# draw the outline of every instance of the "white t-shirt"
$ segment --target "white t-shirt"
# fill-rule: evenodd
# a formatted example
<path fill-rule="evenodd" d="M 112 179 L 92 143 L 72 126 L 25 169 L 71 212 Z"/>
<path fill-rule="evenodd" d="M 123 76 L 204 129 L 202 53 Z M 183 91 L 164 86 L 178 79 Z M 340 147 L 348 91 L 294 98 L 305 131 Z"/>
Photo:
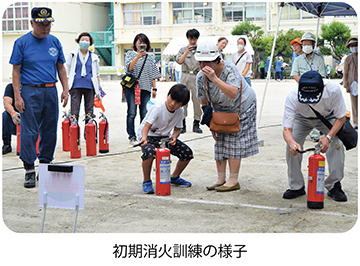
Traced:
<path fill-rule="evenodd" d="M 235 64 L 241 56 L 243 56 L 242 57 L 238 63 L 237 62 L 236 66 L 241 74 L 244 70 L 246 66 L 247 63 L 250 63 L 250 67 L 248 71 L 244 77 L 247 78 L 247 77 L 251 77 L 252 71 L 252 58 L 248 51 L 243 51 L 245 52 L 240 54 L 237 52 L 232 55 L 232 62 Z"/>
<path fill-rule="evenodd" d="M 184 111 L 182 107 L 172 113 L 168 111 L 165 105 L 165 101 L 157 103 L 148 111 L 139 128 L 137 132 L 138 138 L 141 139 L 142 134 L 142 130 L 145 124 L 148 123 L 152 125 L 148 133 L 148 136 L 159 137 L 165 137 L 170 136 L 171 131 L 176 127 L 178 128 L 182 128 L 182 124 L 183 116 Z"/>
<path fill-rule="evenodd" d="M 337 83 L 323 79 L 325 86 L 323 92 L 322 98 L 316 105 L 312 107 L 325 117 L 333 113 L 334 116 L 339 119 L 345 116 L 347 109 L 342 94 L 341 89 Z M 316 118 L 315 114 L 310 108 L 307 104 L 300 103 L 298 100 L 298 86 L 296 86 L 288 95 L 285 102 L 285 106 L 283 119 L 282 126 L 288 128 L 292 128 L 294 121 L 296 113 L 298 113 L 305 117 L 312 118 Z"/>

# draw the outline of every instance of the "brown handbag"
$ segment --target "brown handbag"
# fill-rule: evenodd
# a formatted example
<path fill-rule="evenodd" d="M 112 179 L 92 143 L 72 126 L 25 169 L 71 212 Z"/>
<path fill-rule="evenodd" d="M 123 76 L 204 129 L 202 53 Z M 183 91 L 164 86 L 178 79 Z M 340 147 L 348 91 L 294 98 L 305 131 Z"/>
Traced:
<path fill-rule="evenodd" d="M 213 112 L 211 121 L 210 122 L 210 130 L 219 133 L 235 133 L 239 131 L 240 129 L 240 115 L 241 111 L 242 89 L 242 82 L 241 80 L 240 93 L 240 99 L 239 112 L 237 113 L 215 112 Z M 206 77 L 207 85 L 207 91 L 209 99 L 210 104 L 212 103 L 211 102 L 209 90 L 208 80 Z"/>

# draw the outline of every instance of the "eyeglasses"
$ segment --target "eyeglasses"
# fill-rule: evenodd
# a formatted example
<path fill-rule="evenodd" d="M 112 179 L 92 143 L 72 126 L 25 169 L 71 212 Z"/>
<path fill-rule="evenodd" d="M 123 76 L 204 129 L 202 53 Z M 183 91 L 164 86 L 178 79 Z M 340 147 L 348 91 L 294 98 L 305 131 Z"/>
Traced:
<path fill-rule="evenodd" d="M 45 22 L 40 23 L 36 22 L 33 24 L 35 24 L 39 27 L 42 28 L 46 28 L 54 26 L 52 25 L 54 24 L 49 22 L 47 23 L 43 23 Z"/>

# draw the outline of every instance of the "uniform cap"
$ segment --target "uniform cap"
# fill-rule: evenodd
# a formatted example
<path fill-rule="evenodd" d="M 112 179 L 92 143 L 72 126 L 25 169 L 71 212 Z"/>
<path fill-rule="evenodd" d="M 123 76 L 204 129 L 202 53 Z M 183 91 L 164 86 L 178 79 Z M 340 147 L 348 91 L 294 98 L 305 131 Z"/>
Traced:
<path fill-rule="evenodd" d="M 39 23 L 46 22 L 53 22 L 55 21 L 53 17 L 52 19 L 52 11 L 50 8 L 44 7 L 34 7 L 31 12 L 32 19 L 36 22 L 41 22 Z"/>
<path fill-rule="evenodd" d="M 314 104 L 318 103 L 321 99 L 323 93 L 324 85 L 322 77 L 318 72 L 314 71 L 308 71 L 303 74 L 300 78 L 299 82 L 298 95 L 298 99 L 300 103 L 307 104 Z"/>

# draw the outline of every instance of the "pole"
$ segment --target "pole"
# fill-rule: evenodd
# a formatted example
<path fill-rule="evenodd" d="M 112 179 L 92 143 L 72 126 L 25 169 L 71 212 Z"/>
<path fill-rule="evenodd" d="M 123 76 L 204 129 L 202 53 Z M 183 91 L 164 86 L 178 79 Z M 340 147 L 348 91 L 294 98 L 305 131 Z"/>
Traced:
<path fill-rule="evenodd" d="M 271 73 L 272 60 L 273 58 L 276 41 L 279 27 L 281 17 L 282 9 L 285 4 L 286 3 L 282 2 L 280 4 L 280 10 L 279 12 L 277 25 L 275 34 L 273 44 L 271 53 L 269 70 L 267 74 L 266 82 L 262 100 L 262 102 L 259 115 L 257 128 L 259 128 L 262 113 L 265 100 L 265 96 L 266 94 L 267 88 Z"/>
<path fill-rule="evenodd" d="M 317 25 L 316 37 L 315 46 L 315 50 L 317 48 L 318 38 L 319 30 L 320 16 L 318 16 Z"/>
<path fill-rule="evenodd" d="M 75 233 L 75 231 L 77 219 L 79 207 L 79 194 L 76 194 L 75 197 L 75 216 L 73 226 L 72 233 Z"/>
<path fill-rule="evenodd" d="M 47 192 L 44 192 L 43 195 L 43 200 L 44 206 L 43 215 L 41 227 L 40 233 L 43 233 L 45 218 L 46 214 L 47 198 Z"/>

